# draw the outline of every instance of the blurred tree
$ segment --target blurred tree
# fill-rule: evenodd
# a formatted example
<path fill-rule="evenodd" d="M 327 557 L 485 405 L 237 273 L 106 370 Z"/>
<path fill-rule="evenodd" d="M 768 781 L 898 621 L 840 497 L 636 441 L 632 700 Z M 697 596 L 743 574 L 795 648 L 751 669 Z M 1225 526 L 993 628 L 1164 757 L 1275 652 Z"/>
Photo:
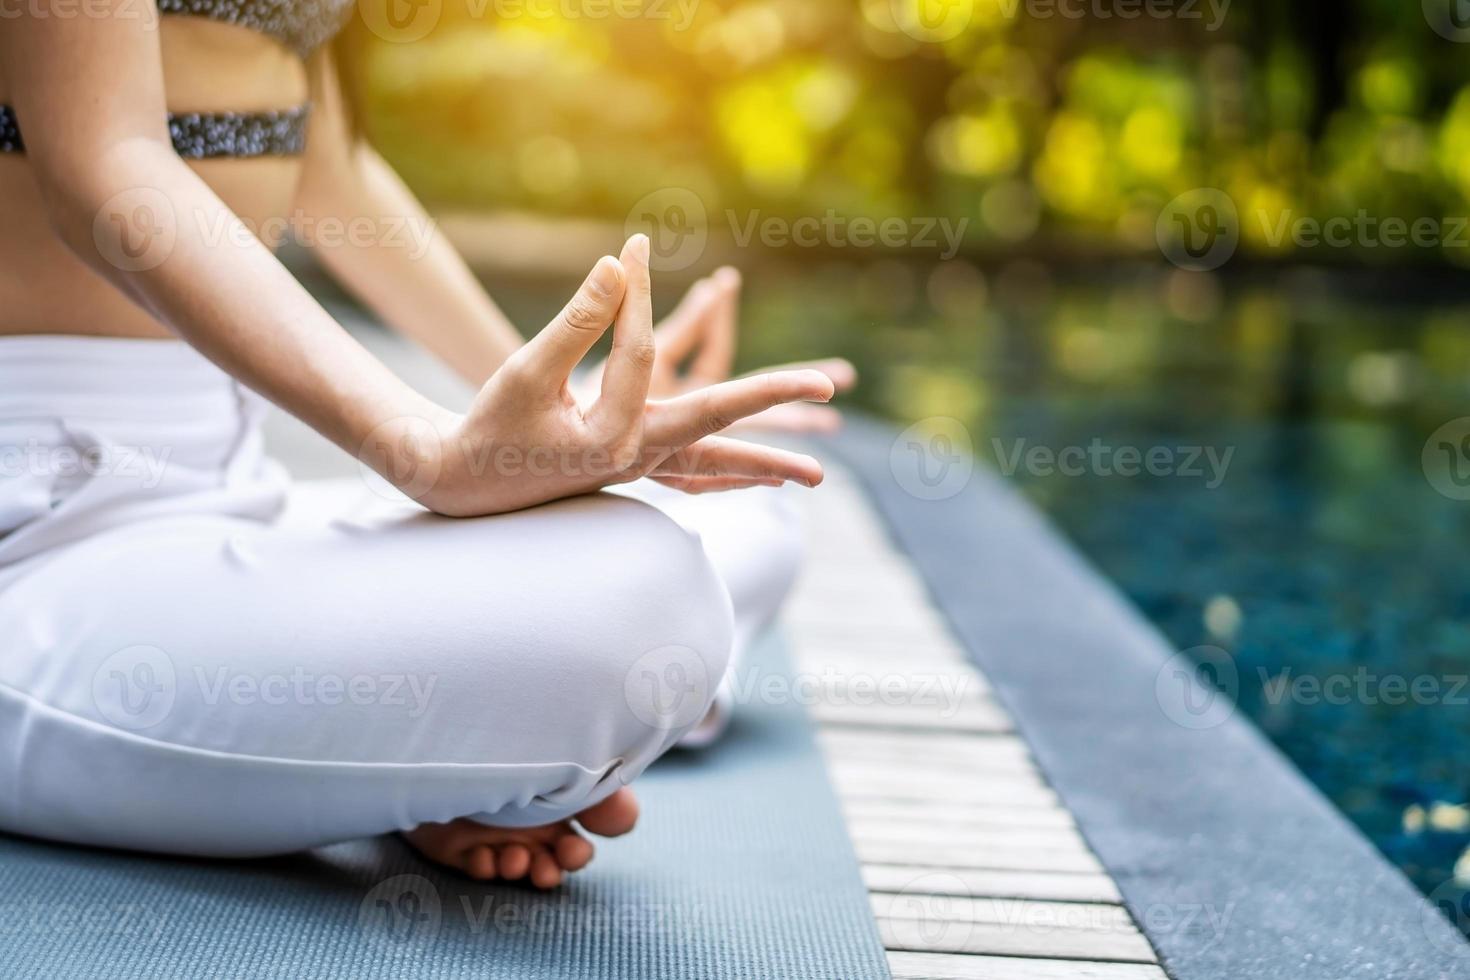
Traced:
<path fill-rule="evenodd" d="M 1192 4 L 1193 17 L 1124 16 L 1106 0 L 1068 7 L 1031 0 L 973 0 L 945 5 L 936 20 L 931 0 L 445 0 L 432 31 L 409 44 L 357 25 L 340 42 L 348 86 L 364 129 L 425 197 L 446 207 L 519 209 L 622 220 L 633 202 L 659 187 L 688 187 L 715 213 L 949 216 L 968 219 L 967 248 L 1101 248 L 1132 253 L 1154 249 L 1154 222 L 1167 201 L 1193 187 L 1227 190 L 1240 213 L 1243 247 L 1259 255 L 1290 255 L 1298 246 L 1274 231 L 1301 217 L 1445 218 L 1470 208 L 1470 97 L 1460 48 L 1432 31 L 1418 4 L 1386 0 L 1237 0 L 1222 8 Z M 1358 233 L 1350 247 L 1324 250 L 1341 259 L 1459 260 L 1470 247 L 1373 248 Z"/>

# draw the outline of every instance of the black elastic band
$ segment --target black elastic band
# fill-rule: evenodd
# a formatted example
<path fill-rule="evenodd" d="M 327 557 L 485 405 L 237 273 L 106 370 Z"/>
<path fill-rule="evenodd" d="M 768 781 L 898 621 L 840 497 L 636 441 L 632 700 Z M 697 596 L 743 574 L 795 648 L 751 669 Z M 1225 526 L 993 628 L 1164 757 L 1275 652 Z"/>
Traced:
<path fill-rule="evenodd" d="M 290 109 L 258 112 L 170 113 L 168 123 L 172 143 L 179 156 L 188 159 L 223 158 L 244 158 L 264 156 L 297 156 L 304 151 L 309 104 Z M 0 106 L 0 152 L 25 152 L 15 113 L 7 106 Z"/>

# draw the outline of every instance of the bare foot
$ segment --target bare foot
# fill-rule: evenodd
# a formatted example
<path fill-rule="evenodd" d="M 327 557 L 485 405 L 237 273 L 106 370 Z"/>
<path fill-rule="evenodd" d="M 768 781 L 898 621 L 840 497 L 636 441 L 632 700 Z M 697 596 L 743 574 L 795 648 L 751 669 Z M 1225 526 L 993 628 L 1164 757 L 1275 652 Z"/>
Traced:
<path fill-rule="evenodd" d="M 426 823 L 402 835 L 408 842 L 430 860 L 460 870 L 472 878 L 485 881 L 501 878 L 513 881 L 528 878 L 536 888 L 551 889 L 562 883 L 564 872 L 577 871 L 588 864 L 594 855 L 594 845 L 578 832 L 576 825 L 591 833 L 609 838 L 630 832 L 638 818 L 638 804 L 630 789 L 623 787 L 602 802 L 577 814 L 574 820 L 528 828 L 497 828 L 461 818 L 447 823 Z"/>

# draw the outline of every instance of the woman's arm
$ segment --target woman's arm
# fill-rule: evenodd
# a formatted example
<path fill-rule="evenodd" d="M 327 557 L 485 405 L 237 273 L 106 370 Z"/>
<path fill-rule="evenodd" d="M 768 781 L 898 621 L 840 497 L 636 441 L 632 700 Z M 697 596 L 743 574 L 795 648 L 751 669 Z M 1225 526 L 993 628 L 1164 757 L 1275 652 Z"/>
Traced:
<path fill-rule="evenodd" d="M 168 133 L 156 14 L 144 19 L 129 0 L 94 0 L 82 16 L 59 0 L 38 0 L 0 29 L 0 67 L 27 144 L 28 160 L 55 233 L 78 258 L 233 376 L 279 404 L 439 513 L 465 517 L 516 509 L 647 475 L 690 489 L 713 489 L 792 479 L 813 485 L 822 475 L 814 459 L 712 437 L 732 421 L 787 401 L 831 398 L 831 383 L 813 371 L 787 372 L 720 385 L 664 402 L 647 401 L 653 359 L 646 239 L 638 236 L 624 248 L 623 262 L 605 257 L 560 315 L 492 376 L 465 417 L 449 412 L 410 389 L 341 329 L 173 150 Z M 571 398 L 566 383 L 572 369 L 616 318 L 613 345 L 598 400 L 584 409 Z"/>
<path fill-rule="evenodd" d="M 479 386 L 524 342 L 521 336 L 493 302 L 462 259 L 390 166 L 353 129 L 344 102 L 336 64 L 329 47 L 313 54 L 310 71 L 313 105 L 305 167 L 297 197 L 304 237 L 319 260 L 341 284 L 394 329 L 421 344 L 472 385 Z M 358 235 L 313 235 L 313 228 L 333 228 L 350 222 Z"/>
<path fill-rule="evenodd" d="M 95 0 L 84 15 L 57 10 L 42 0 L 0 29 L 0 58 L 12 104 L 25 136 L 30 167 L 56 235 L 89 267 L 228 372 L 294 414 L 351 453 L 356 453 L 369 432 L 404 416 L 442 417 L 443 411 L 405 385 L 340 328 L 200 178 L 175 154 L 168 134 L 156 12 L 125 0 Z"/>

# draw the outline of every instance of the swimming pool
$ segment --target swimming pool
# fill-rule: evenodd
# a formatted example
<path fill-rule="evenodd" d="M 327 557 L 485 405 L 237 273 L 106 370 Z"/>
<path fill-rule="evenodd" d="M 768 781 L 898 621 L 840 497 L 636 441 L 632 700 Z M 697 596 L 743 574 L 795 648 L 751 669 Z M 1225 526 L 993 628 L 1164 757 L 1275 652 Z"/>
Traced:
<path fill-rule="evenodd" d="M 1179 648 L 1197 655 L 1244 711 L 1382 851 L 1465 928 L 1470 927 L 1470 775 L 1463 763 L 1470 736 L 1470 581 L 1464 573 L 1470 498 L 1470 422 L 1453 423 L 1470 413 L 1470 309 L 1446 300 L 1383 305 L 1362 298 L 1394 292 L 1341 275 L 1296 271 L 1231 282 L 1144 267 L 1117 270 L 1107 281 L 1061 282 L 1043 267 L 1020 262 L 997 270 L 933 271 L 881 264 L 854 277 L 857 288 L 810 291 L 795 277 L 754 288 L 746 318 L 753 334 L 743 359 L 755 363 L 834 348 L 851 354 L 865 374 L 860 402 L 902 422 L 954 415 L 978 456 L 1014 480 Z M 817 281 L 837 281 L 840 270 L 815 270 Z"/>

